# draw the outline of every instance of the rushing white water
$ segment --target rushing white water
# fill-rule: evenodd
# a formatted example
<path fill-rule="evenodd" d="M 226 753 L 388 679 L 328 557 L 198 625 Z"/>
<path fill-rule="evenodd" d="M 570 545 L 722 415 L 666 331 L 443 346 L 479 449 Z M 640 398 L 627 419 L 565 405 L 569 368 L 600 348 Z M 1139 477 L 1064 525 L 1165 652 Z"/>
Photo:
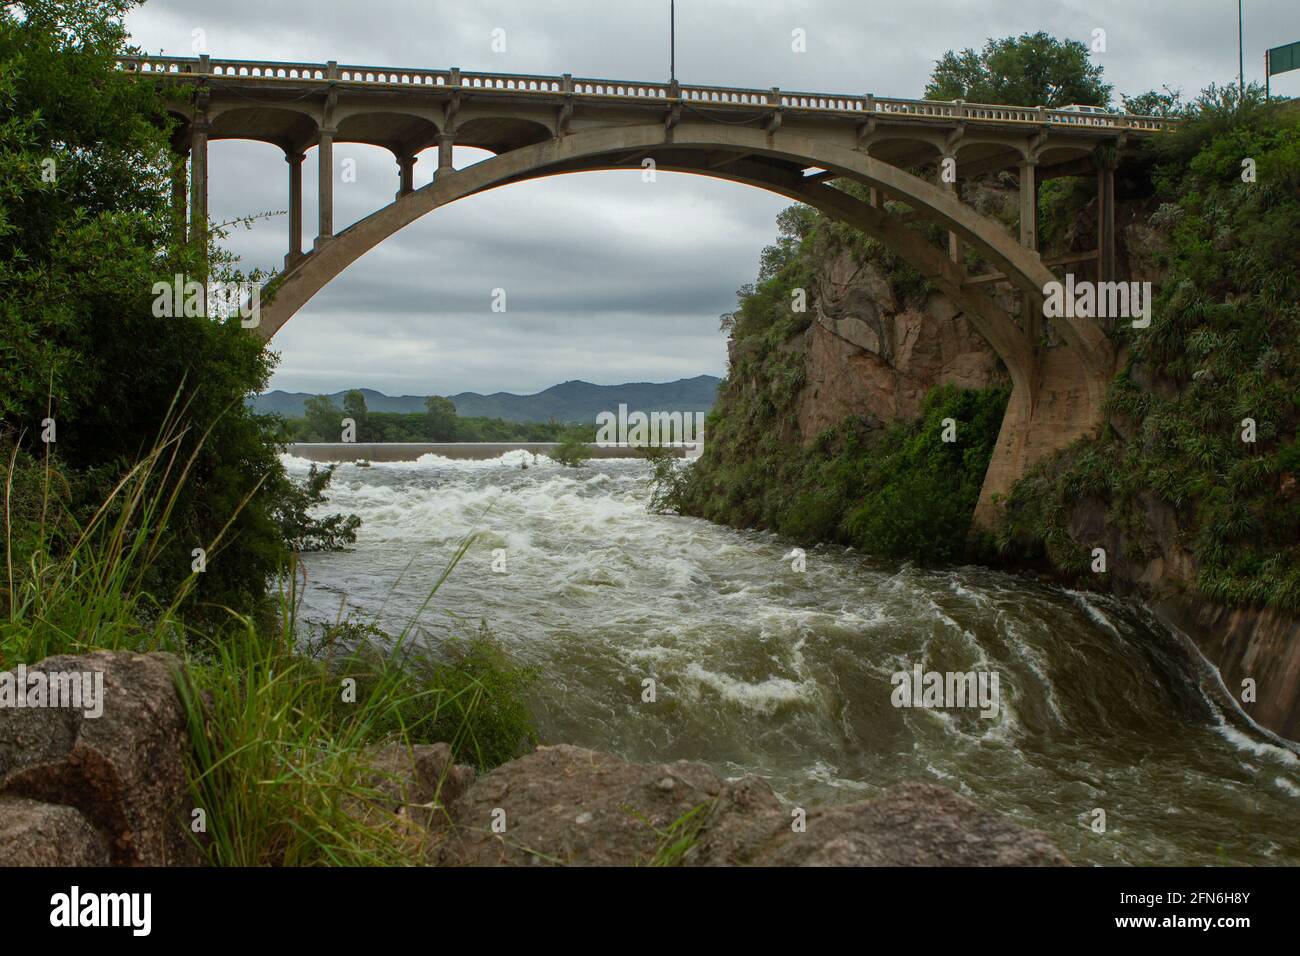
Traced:
<path fill-rule="evenodd" d="M 478 533 L 472 548 L 419 618 L 419 634 L 431 646 L 485 622 L 511 654 L 542 672 L 531 702 L 545 740 L 595 747 L 636 761 L 702 760 L 727 777 L 759 773 L 786 799 L 802 804 L 860 799 L 901 780 L 943 784 L 1050 836 L 1078 863 L 1300 863 L 1300 759 L 1244 722 L 1184 646 L 1140 609 L 1094 594 L 1069 591 L 977 567 L 930 570 L 875 561 L 836 546 L 812 549 L 802 574 L 791 568 L 790 542 L 769 534 L 726 529 L 700 520 L 647 513 L 647 464 L 613 459 L 570 470 L 520 451 L 490 461 L 451 461 L 428 455 L 416 462 L 338 466 L 327 510 L 355 513 L 364 519 L 354 551 L 308 555 L 305 618 L 331 621 L 345 615 L 396 631 L 410 623 L 463 538 Z M 1000 707 L 991 719 L 974 710 L 893 707 L 891 675 L 916 665 L 927 671 L 986 671 L 1000 675 Z M 656 702 L 641 700 L 646 678 L 656 681 Z M 1097 808 L 1106 811 L 1106 833 L 1091 829 Z M 290 473 L 304 474 L 309 463 L 286 456 Z"/>

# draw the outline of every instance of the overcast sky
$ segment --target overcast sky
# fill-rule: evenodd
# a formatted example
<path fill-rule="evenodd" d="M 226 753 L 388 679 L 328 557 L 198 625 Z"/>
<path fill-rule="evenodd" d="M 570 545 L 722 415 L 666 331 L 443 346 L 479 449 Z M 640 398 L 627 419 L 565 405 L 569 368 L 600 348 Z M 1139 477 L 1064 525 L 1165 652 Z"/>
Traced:
<path fill-rule="evenodd" d="M 282 359 L 272 387 L 317 392 L 365 386 L 391 394 L 449 394 L 465 390 L 529 393 L 575 377 L 601 384 L 666 380 L 725 372 L 725 343 L 717 317 L 734 306 L 736 288 L 754 278 L 761 248 L 774 238 L 774 218 L 787 201 L 748 187 L 665 172 L 649 185 L 635 172 L 596 172 L 513 185 L 439 209 L 382 243 L 318 293 L 272 341 Z M 677 0 L 677 76 L 688 83 L 919 97 L 936 59 L 949 49 L 983 45 L 985 39 L 1040 30 L 1089 42 L 1096 28 L 1106 29 L 1107 52 L 1093 55 L 1119 94 L 1170 86 L 1192 94 L 1210 82 L 1233 82 L 1237 71 L 1237 3 L 1227 0 Z M 668 0 L 149 0 L 127 20 L 136 42 L 148 51 L 192 56 L 194 30 L 202 30 L 211 56 L 553 74 L 650 80 L 668 77 Z M 278 147 L 228 140 L 210 145 L 210 209 L 215 222 L 287 207 L 287 169 Z M 335 184 L 336 232 L 393 198 L 398 168 L 386 150 L 343 143 L 335 147 L 336 164 L 355 157 L 358 181 Z M 1246 78 L 1263 81 L 1263 49 L 1300 39 L 1298 0 L 1245 0 Z M 245 267 L 279 268 L 286 250 L 287 219 L 280 214 L 230 238 Z M 314 152 L 304 166 L 304 246 L 309 249 L 316 221 Z M 437 155 L 429 150 L 416 165 L 416 187 L 429 183 Z M 1274 78 L 1275 91 L 1300 96 L 1300 71 Z M 489 310 L 494 288 L 508 292 L 505 314 Z M 791 32 L 806 30 L 807 53 L 791 52 Z M 457 150 L 457 167 L 488 156 L 475 150 Z M 492 30 L 505 29 L 506 52 L 491 51 Z"/>

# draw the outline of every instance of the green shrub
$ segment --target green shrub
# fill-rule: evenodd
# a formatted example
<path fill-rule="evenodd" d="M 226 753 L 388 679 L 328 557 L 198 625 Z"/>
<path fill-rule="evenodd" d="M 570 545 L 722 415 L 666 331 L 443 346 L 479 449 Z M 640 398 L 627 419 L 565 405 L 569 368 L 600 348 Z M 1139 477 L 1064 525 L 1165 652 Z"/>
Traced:
<path fill-rule="evenodd" d="M 549 452 L 549 458 L 566 467 L 581 467 L 593 457 L 588 443 L 580 438 L 571 434 L 566 436 Z"/>

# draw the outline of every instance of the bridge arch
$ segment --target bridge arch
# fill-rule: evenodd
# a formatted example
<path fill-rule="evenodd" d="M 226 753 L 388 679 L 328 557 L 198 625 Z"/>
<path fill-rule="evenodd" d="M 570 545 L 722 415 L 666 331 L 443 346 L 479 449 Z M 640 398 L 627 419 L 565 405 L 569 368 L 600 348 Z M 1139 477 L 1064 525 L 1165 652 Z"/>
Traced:
<path fill-rule="evenodd" d="M 949 192 L 853 148 L 817 140 L 792 132 L 684 123 L 670 129 L 660 124 L 586 130 L 516 148 L 459 170 L 440 170 L 432 183 L 404 195 L 320 244 L 314 251 L 292 263 L 269 290 L 269 300 L 263 307 L 259 333 L 268 340 L 320 289 L 362 255 L 405 226 L 443 205 L 505 185 L 569 172 L 638 167 L 645 157 L 654 157 L 657 167 L 749 184 L 813 206 L 866 232 L 899 254 L 953 300 L 1004 361 L 1014 388 L 975 517 L 985 527 L 996 521 L 996 502 L 1033 461 L 1100 427 L 1102 400 L 1113 370 L 1113 350 L 1101 329 L 1089 319 L 1062 319 L 1057 328 L 1070 354 L 1051 357 L 1051 391 L 1044 402 L 1044 361 L 1047 357 L 985 291 L 965 284 L 966 270 L 893 215 L 803 173 L 806 167 L 829 171 L 883 190 L 921 209 L 974 247 L 1026 293 L 1029 308 L 1040 308 L 1043 286 L 1055 278 L 1035 252 L 1014 241 L 1000 225 L 979 215 Z"/>
<path fill-rule="evenodd" d="M 237 139 L 269 143 L 290 151 L 297 144 L 315 140 L 319 124 L 317 119 L 309 112 L 284 106 L 258 104 L 254 105 L 211 109 L 208 114 L 207 136 L 210 141 Z"/>
<path fill-rule="evenodd" d="M 514 149 L 452 173 L 440 172 L 435 180 L 360 220 L 293 264 L 275 284 L 274 297 L 264 310 L 261 334 L 269 339 L 320 289 L 360 256 L 409 223 L 443 205 L 509 183 L 564 172 L 637 166 L 644 157 L 666 152 L 680 158 L 685 152 L 699 160 L 682 159 L 667 164 L 680 171 L 731 178 L 717 173 L 733 163 L 710 165 L 711 151 L 731 151 L 742 157 L 776 160 L 765 179 L 751 184 L 779 192 L 814 185 L 788 175 L 791 169 L 815 166 L 885 190 L 921 208 L 971 245 L 1039 305 L 1043 286 L 1055 278 L 1035 252 L 1019 244 L 996 223 L 983 217 L 947 191 L 857 150 L 784 131 L 770 133 L 750 128 L 683 123 L 670 130 L 654 125 L 587 130 Z M 1102 330 L 1088 318 L 1061 321 L 1062 336 L 1089 369 L 1108 376 L 1114 357 Z M 928 275 L 941 275 L 935 260 L 908 239 L 910 230 L 888 228 L 890 216 L 855 210 L 859 217 L 871 216 L 874 228 L 885 230 L 879 237 Z M 839 201 L 827 192 L 805 192 L 795 198 L 833 204 Z M 949 277 L 959 285 L 960 274 Z"/>

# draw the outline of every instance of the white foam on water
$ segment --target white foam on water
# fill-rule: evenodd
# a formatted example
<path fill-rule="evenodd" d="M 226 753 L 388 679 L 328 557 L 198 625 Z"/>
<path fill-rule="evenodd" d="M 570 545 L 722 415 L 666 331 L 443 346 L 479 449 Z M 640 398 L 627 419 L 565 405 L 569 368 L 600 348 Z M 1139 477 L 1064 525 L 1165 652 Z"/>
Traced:
<path fill-rule="evenodd" d="M 1094 603 L 1082 592 L 1066 589 L 1065 592 L 1073 598 L 1084 610 L 1092 620 L 1106 629 L 1115 637 L 1121 637 L 1120 631 L 1116 627 Z"/>
<path fill-rule="evenodd" d="M 1061 724 L 1065 724 L 1065 718 L 1058 703 L 1052 681 L 1047 672 L 1047 664 L 1044 655 L 1024 638 L 1018 624 L 999 610 L 996 619 L 1000 632 L 1008 641 L 1020 661 L 1038 678 L 1044 698 L 1050 712 Z"/>
<path fill-rule="evenodd" d="M 770 716 L 783 706 L 815 704 L 820 696 L 815 681 L 807 680 L 797 682 L 788 678 L 773 676 L 759 682 L 746 682 L 727 675 L 709 670 L 696 663 L 690 663 L 685 672 L 685 676 L 713 690 L 725 700 L 755 713 Z"/>
<path fill-rule="evenodd" d="M 1229 723 L 1217 706 L 1211 702 L 1215 719 L 1214 730 L 1222 737 L 1237 749 L 1262 757 L 1275 760 L 1286 766 L 1300 769 L 1300 758 L 1291 750 L 1248 735 Z"/>
<path fill-rule="evenodd" d="M 1279 776 L 1274 778 L 1273 783 L 1284 792 L 1291 796 L 1300 798 L 1300 786 L 1284 777 Z"/>

